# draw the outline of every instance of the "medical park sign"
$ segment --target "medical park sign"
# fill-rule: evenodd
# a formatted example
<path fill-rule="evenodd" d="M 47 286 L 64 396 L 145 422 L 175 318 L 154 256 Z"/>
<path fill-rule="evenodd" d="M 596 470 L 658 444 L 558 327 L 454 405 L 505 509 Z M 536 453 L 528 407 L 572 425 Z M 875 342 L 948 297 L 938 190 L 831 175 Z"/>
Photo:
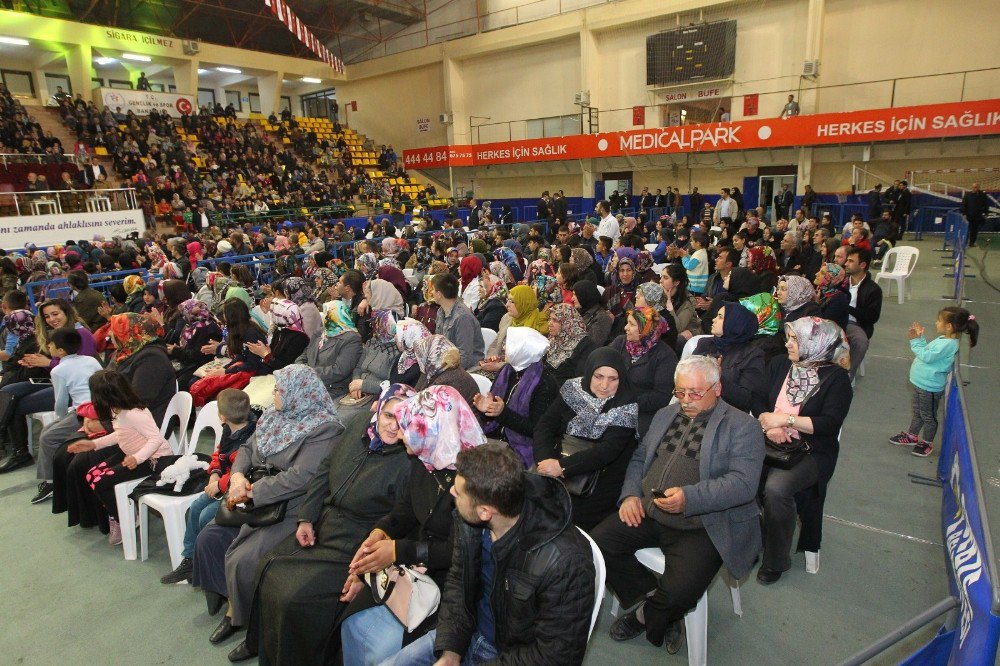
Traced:
<path fill-rule="evenodd" d="M 403 151 L 405 167 L 414 169 L 499 164 L 529 161 L 554 161 L 659 154 L 724 151 L 911 140 L 1000 134 L 1000 99 L 826 114 L 802 115 L 786 119 L 774 118 L 690 125 L 460 146 L 442 146 Z"/>

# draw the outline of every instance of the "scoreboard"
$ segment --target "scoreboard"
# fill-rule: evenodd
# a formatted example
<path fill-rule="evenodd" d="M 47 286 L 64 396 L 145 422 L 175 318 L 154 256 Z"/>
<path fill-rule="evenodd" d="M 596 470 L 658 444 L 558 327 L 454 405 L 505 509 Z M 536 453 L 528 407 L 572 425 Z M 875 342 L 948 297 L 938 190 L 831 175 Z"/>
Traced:
<path fill-rule="evenodd" d="M 661 86 L 726 78 L 733 74 L 735 66 L 736 20 L 728 20 L 689 26 L 654 34 L 646 38 L 647 74 L 647 86 Z"/>

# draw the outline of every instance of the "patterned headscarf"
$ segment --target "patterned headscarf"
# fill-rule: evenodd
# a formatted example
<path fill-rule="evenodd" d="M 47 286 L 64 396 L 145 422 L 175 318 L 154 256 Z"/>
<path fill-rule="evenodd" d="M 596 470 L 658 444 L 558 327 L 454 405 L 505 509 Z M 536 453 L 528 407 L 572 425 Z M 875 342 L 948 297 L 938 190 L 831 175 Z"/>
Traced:
<path fill-rule="evenodd" d="M 371 279 L 375 274 L 378 268 L 378 259 L 374 253 L 368 252 L 358 256 L 355 263 L 356 269 L 360 271 L 364 276 L 366 280 Z"/>
<path fill-rule="evenodd" d="M 629 314 L 638 324 L 639 332 L 639 340 L 631 341 L 626 339 L 625 346 L 633 362 L 652 349 L 669 329 L 668 325 L 655 308 L 646 306 L 633 309 Z"/>
<path fill-rule="evenodd" d="M 421 371 L 429 381 L 442 372 L 442 360 L 445 353 L 453 349 L 457 350 L 456 346 L 444 336 L 439 334 L 434 334 L 417 340 L 413 345 L 413 352 Z"/>
<path fill-rule="evenodd" d="M 276 299 L 272 301 L 270 311 L 272 323 L 272 336 L 278 329 L 285 328 L 300 332 L 304 332 L 303 321 L 298 306 L 290 300 L 286 299 Z"/>
<path fill-rule="evenodd" d="M 199 300 L 192 298 L 182 302 L 178 307 L 178 309 L 184 320 L 185 324 L 181 333 L 180 342 L 180 347 L 186 347 L 198 330 L 216 322 L 215 318 L 206 304 Z"/>
<path fill-rule="evenodd" d="M 145 285 L 144 279 L 137 275 L 133 274 L 125 277 L 122 284 L 123 288 L 127 295 L 131 296 L 142 291 Z"/>
<path fill-rule="evenodd" d="M 779 282 L 785 282 L 787 294 L 783 309 L 787 313 L 791 313 L 805 305 L 813 300 L 815 293 L 813 286 L 806 277 L 795 275 L 789 275 L 781 278 Z"/>
<path fill-rule="evenodd" d="M 822 297 L 828 298 L 838 293 L 847 291 L 847 275 L 843 268 L 838 264 L 831 262 L 825 264 L 826 270 L 817 273 L 815 282 L 821 291 Z"/>
<path fill-rule="evenodd" d="M 311 296 L 311 300 L 316 301 L 321 301 L 325 296 L 329 288 L 337 284 L 338 278 L 330 269 L 324 268 L 318 268 L 315 275 L 319 279 L 320 283 L 315 289 Z"/>
<path fill-rule="evenodd" d="M 566 381 L 560 389 L 560 395 L 574 414 L 567 424 L 566 434 L 593 440 L 600 439 L 608 427 L 621 427 L 635 429 L 638 425 L 638 407 L 635 394 L 629 380 L 627 363 L 622 355 L 610 347 L 602 347 L 593 351 L 588 358 L 583 376 Z M 619 385 L 615 394 L 609 398 L 601 399 L 592 393 L 590 387 L 593 374 L 599 367 L 612 367 L 619 375 Z"/>
<path fill-rule="evenodd" d="M 110 320 L 110 331 L 113 337 L 117 350 L 115 361 L 120 362 L 131 356 L 156 339 L 155 325 L 141 315 L 129 312 L 112 316 Z"/>
<path fill-rule="evenodd" d="M 778 272 L 776 260 L 772 249 L 768 246 L 754 246 L 749 249 L 748 253 L 747 266 L 753 273 L 758 274 L 767 272 L 775 274 Z"/>
<path fill-rule="evenodd" d="M 396 406 L 394 410 L 408 448 L 416 455 L 429 471 L 455 468 L 456 459 L 459 452 L 471 449 L 486 443 L 486 438 L 474 413 L 454 387 L 441 385 L 430 387 Z"/>
<path fill-rule="evenodd" d="M 505 241 L 505 246 L 494 251 L 494 256 L 506 266 L 510 270 L 515 282 L 519 282 L 523 277 L 523 271 L 518 261 L 517 255 L 514 250 L 506 246 L 507 241 Z"/>
<path fill-rule="evenodd" d="M 431 335 L 429 331 L 423 323 L 415 319 L 407 318 L 396 322 L 396 339 L 397 347 L 401 349 L 401 354 L 397 362 L 397 373 L 403 374 L 418 362 L 413 348 L 416 342 Z"/>
<path fill-rule="evenodd" d="M 786 335 L 795 335 L 798 344 L 799 360 L 792 363 L 787 380 L 786 397 L 791 405 L 801 405 L 809 399 L 818 388 L 820 381 L 818 367 L 836 363 L 841 350 L 843 333 L 839 326 L 831 321 L 817 317 L 803 317 L 785 325 Z"/>
<path fill-rule="evenodd" d="M 391 385 L 381 394 L 374 407 L 374 412 L 367 433 L 370 439 L 369 446 L 369 450 L 373 452 L 380 452 L 385 445 L 378 432 L 378 423 L 379 417 L 386 403 L 394 399 L 405 400 L 415 395 L 415 391 L 410 386 L 403 384 L 397 383 Z"/>
<path fill-rule="evenodd" d="M 29 310 L 23 309 L 11 311 L 3 320 L 2 327 L 19 340 L 34 334 L 35 330 L 35 325 L 34 316 Z"/>
<path fill-rule="evenodd" d="M 664 291 L 658 282 L 646 282 L 639 285 L 637 291 L 642 294 L 647 306 L 659 310 L 664 307 Z"/>
<path fill-rule="evenodd" d="M 386 346 L 394 344 L 396 333 L 396 316 L 393 311 L 384 309 L 374 311 L 371 318 L 371 324 L 372 338 Z"/>
<path fill-rule="evenodd" d="M 322 349 L 327 340 L 351 331 L 358 332 L 352 317 L 352 313 L 348 304 L 339 299 L 332 302 L 326 310 L 324 314 L 324 334 L 319 341 L 319 348 Z"/>
<path fill-rule="evenodd" d="M 645 273 L 651 269 L 654 263 L 651 253 L 645 250 L 641 250 L 638 254 L 635 262 L 636 278 L 640 279 Z"/>
<path fill-rule="evenodd" d="M 342 426 L 336 407 L 325 386 L 312 368 L 301 364 L 291 364 L 274 372 L 276 393 L 280 396 L 281 410 L 269 406 L 258 421 L 256 431 L 256 448 L 262 458 L 266 459 L 283 451 L 299 441 L 321 426 L 332 422 Z"/>
<path fill-rule="evenodd" d="M 781 327 L 782 321 L 782 313 L 779 302 L 769 293 L 760 293 L 746 298 L 740 299 L 739 303 L 757 316 L 758 326 L 757 335 L 773 336 L 777 334 Z"/>
<path fill-rule="evenodd" d="M 508 288 L 516 283 L 513 274 L 507 266 L 502 261 L 496 260 L 489 264 L 490 273 L 501 280 L 504 284 Z"/>
<path fill-rule="evenodd" d="M 577 266 L 580 272 L 582 273 L 588 270 L 594 262 L 593 258 L 587 250 L 583 248 L 577 247 L 571 249 L 571 255 L 572 263 Z"/>
<path fill-rule="evenodd" d="M 550 339 L 550 345 L 546 354 L 546 360 L 551 367 L 558 368 L 570 357 L 580 341 L 588 336 L 585 324 L 579 312 L 570 304 L 562 303 L 552 307 L 549 313 L 549 320 L 558 323 L 560 328 L 559 333 Z"/>
<path fill-rule="evenodd" d="M 430 248 L 422 245 L 418 245 L 415 252 L 416 262 L 415 270 L 419 272 L 424 272 L 428 270 L 433 259 L 433 255 Z"/>
<path fill-rule="evenodd" d="M 490 283 L 489 290 L 481 291 L 480 300 L 477 309 L 482 308 L 489 300 L 500 300 L 504 303 L 509 294 L 505 280 L 501 277 L 494 276 Z M 497 265 L 505 271 L 507 269 L 499 262 L 493 262 L 494 265 Z"/>
<path fill-rule="evenodd" d="M 284 285 L 284 291 L 287 298 L 297 305 L 301 306 L 308 302 L 313 302 L 313 291 L 309 287 L 303 278 L 295 277 L 290 277 L 285 280 Z"/>

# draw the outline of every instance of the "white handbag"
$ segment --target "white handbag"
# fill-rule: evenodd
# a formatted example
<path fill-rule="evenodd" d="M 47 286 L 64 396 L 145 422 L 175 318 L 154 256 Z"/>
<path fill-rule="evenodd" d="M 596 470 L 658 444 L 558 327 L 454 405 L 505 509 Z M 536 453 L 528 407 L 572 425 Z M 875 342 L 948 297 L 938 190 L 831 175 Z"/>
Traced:
<path fill-rule="evenodd" d="M 440 601 L 440 590 L 434 580 L 426 574 L 426 568 L 401 565 L 391 565 L 383 570 L 365 575 L 365 581 L 371 589 L 376 602 L 387 607 L 406 628 L 408 633 L 414 631 L 428 617 L 437 611 Z"/>

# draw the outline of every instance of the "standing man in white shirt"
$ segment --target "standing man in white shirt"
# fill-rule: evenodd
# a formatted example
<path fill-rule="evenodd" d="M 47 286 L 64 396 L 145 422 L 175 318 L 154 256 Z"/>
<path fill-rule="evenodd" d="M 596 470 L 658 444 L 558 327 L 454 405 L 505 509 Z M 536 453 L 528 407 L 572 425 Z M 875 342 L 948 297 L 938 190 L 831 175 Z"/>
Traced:
<path fill-rule="evenodd" d="M 714 212 L 714 222 L 717 226 L 722 219 L 726 219 L 731 224 L 735 218 L 738 212 L 738 206 L 735 200 L 730 197 L 730 191 L 728 187 L 721 190 L 721 198 L 717 203 Z"/>
<path fill-rule="evenodd" d="M 596 235 L 598 237 L 604 236 L 610 238 L 616 243 L 621 234 L 619 224 L 616 218 L 610 213 L 610 203 L 606 200 L 602 200 L 597 203 L 595 210 L 599 218 L 601 218 Z"/>

